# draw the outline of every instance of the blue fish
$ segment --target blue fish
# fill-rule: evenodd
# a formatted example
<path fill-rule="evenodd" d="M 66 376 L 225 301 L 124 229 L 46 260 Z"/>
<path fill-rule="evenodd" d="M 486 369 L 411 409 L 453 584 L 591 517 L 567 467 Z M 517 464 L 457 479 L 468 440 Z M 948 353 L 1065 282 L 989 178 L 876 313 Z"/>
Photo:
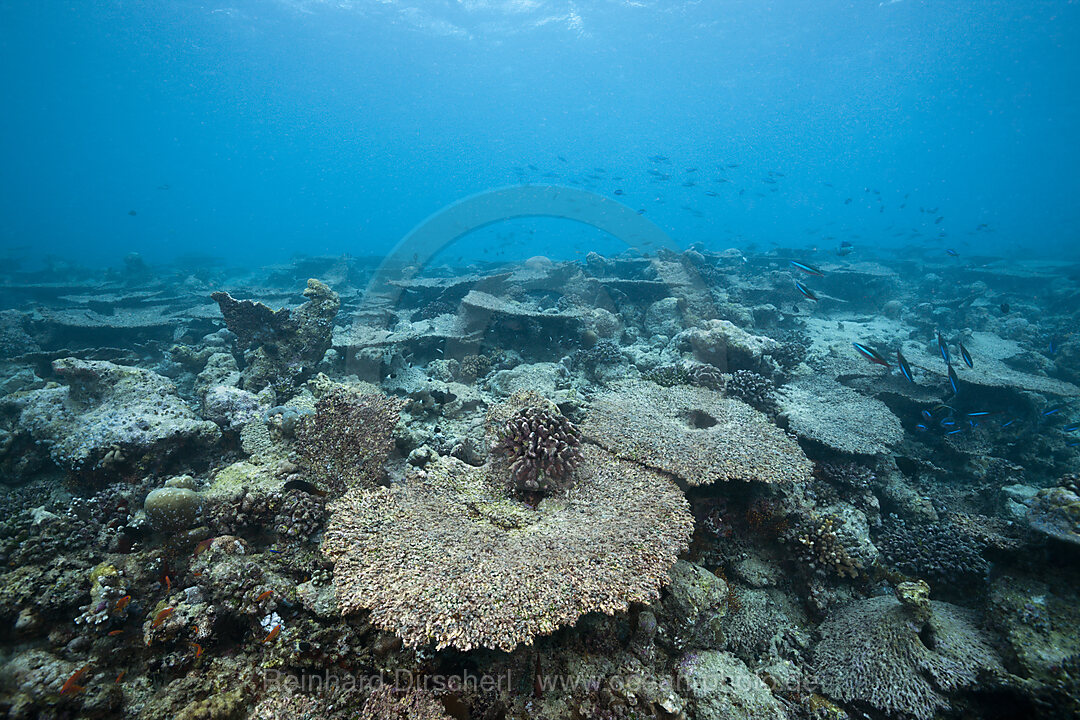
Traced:
<path fill-rule="evenodd" d="M 950 385 L 952 389 L 954 395 L 958 393 L 959 389 L 959 385 L 958 378 L 952 365 L 950 364 L 948 367 L 948 374 Z"/>
<path fill-rule="evenodd" d="M 808 288 L 799 281 L 795 281 L 795 287 L 802 295 L 808 299 L 813 301 L 817 301 L 818 297 Z"/>
<path fill-rule="evenodd" d="M 891 367 L 887 360 L 878 352 L 860 343 L 856 342 L 853 345 L 857 352 L 870 362 L 887 367 Z"/>
<path fill-rule="evenodd" d="M 977 411 L 973 412 L 969 412 L 964 414 L 969 418 L 976 417 L 981 417 L 988 416 L 994 413 L 990 411 Z"/>
<path fill-rule="evenodd" d="M 937 340 L 940 354 L 947 364 L 951 364 L 951 360 L 947 345 L 939 331 L 937 334 Z"/>
<path fill-rule="evenodd" d="M 952 257 L 959 257 L 959 252 L 954 249 L 950 248 L 945 251 L 948 256 Z"/>
<path fill-rule="evenodd" d="M 1075 447 L 1079 445 L 1080 445 L 1080 441 L 1073 441 L 1066 444 L 1066 447 Z"/>
<path fill-rule="evenodd" d="M 1003 429 L 1008 427 L 1015 423 L 1015 418 L 1013 418 L 1002 424 Z"/>
<path fill-rule="evenodd" d="M 1076 422 L 1062 427 L 1063 432 L 1073 432 L 1080 429 L 1080 422 Z"/>
<path fill-rule="evenodd" d="M 1048 354 L 1053 355 L 1056 353 L 1057 347 L 1053 339 L 1051 339 L 1048 344 Z"/>
<path fill-rule="evenodd" d="M 1058 407 L 1051 408 L 1043 412 L 1042 414 L 1045 418 L 1056 414 L 1062 411 L 1063 408 L 1060 406 L 1056 406 Z"/>
<path fill-rule="evenodd" d="M 898 349 L 896 353 L 898 365 L 905 378 L 910 382 L 914 384 L 915 382 L 910 368 L 906 359 L 900 350 Z"/>
<path fill-rule="evenodd" d="M 946 417 L 941 420 L 940 423 L 942 427 L 955 427 L 956 423 L 955 419 L 951 417 Z"/>
<path fill-rule="evenodd" d="M 792 266 L 810 275 L 818 277 L 823 277 L 824 273 L 819 269 L 811 265 L 797 261 L 792 260 L 789 261 Z"/>
<path fill-rule="evenodd" d="M 915 424 L 915 428 L 921 432 L 927 431 L 929 429 L 926 425 L 922 423 Z"/>
<path fill-rule="evenodd" d="M 964 428 L 959 428 L 954 430 L 953 430 L 945 434 L 949 435 L 956 434 L 962 432 Z"/>
<path fill-rule="evenodd" d="M 958 342 L 958 346 L 961 354 L 961 356 L 964 362 L 969 368 L 973 368 L 973 362 L 971 357 L 969 353 L 965 347 L 962 342 Z"/>
<path fill-rule="evenodd" d="M 923 418 L 928 420 L 932 418 L 932 413 L 928 410 L 924 409 L 920 412 Z"/>

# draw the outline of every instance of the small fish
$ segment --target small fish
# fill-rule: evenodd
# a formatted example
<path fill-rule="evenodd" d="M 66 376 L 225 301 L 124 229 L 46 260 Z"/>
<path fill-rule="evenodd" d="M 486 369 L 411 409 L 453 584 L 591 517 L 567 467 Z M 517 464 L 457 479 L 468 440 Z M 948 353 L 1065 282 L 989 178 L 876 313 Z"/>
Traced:
<path fill-rule="evenodd" d="M 128 215 L 133 217 L 136 216 L 137 216 L 137 214 L 136 210 L 130 210 L 128 213 Z"/>
<path fill-rule="evenodd" d="M 960 351 L 963 362 L 970 368 L 973 368 L 973 362 L 970 354 L 965 347 L 962 342 L 958 342 L 958 346 Z"/>
<path fill-rule="evenodd" d="M 166 589 L 167 594 L 171 592 L 171 580 L 168 575 L 164 575 L 164 582 Z"/>
<path fill-rule="evenodd" d="M 951 357 L 947 345 L 940 332 L 937 332 L 937 341 L 940 353 L 946 363 L 951 365 Z"/>
<path fill-rule="evenodd" d="M 910 382 L 914 384 L 915 382 L 909 365 L 906 359 L 900 350 L 898 349 L 896 353 L 898 366 L 905 378 Z"/>
<path fill-rule="evenodd" d="M 1043 412 L 1042 414 L 1045 418 L 1056 414 L 1062 411 L 1063 408 L 1061 406 L 1057 406 L 1049 409 Z"/>
<path fill-rule="evenodd" d="M 956 434 L 962 432 L 964 428 L 957 428 L 957 429 L 950 431 L 945 434 L 949 435 Z"/>
<path fill-rule="evenodd" d="M 958 393 L 959 389 L 958 378 L 952 365 L 950 364 L 948 367 L 948 374 L 950 385 L 952 389 L 954 395 Z"/>
<path fill-rule="evenodd" d="M 120 613 L 127 607 L 131 600 L 130 595 L 125 595 L 119 599 L 116 603 L 114 607 L 114 613 Z"/>
<path fill-rule="evenodd" d="M 198 557 L 202 553 L 209 549 L 214 539 L 215 538 L 207 538 L 196 545 L 193 553 L 194 557 Z"/>
<path fill-rule="evenodd" d="M 846 241 L 842 241 L 836 251 L 836 255 L 843 257 L 849 254 L 854 251 L 854 247 L 851 242 Z"/>
<path fill-rule="evenodd" d="M 615 189 L 613 194 L 617 196 L 622 196 L 625 192 L 621 189 Z"/>
<path fill-rule="evenodd" d="M 860 343 L 855 342 L 853 345 L 857 352 L 870 362 L 876 364 L 886 367 L 891 367 L 888 361 L 878 352 Z"/>
<path fill-rule="evenodd" d="M 1011 419 L 1001 425 L 1002 428 L 1006 428 L 1010 426 L 1015 423 L 1015 418 Z"/>
<path fill-rule="evenodd" d="M 994 413 L 990 411 L 977 411 L 965 413 L 965 416 L 970 418 L 977 417 L 981 417 L 988 416 Z"/>
<path fill-rule="evenodd" d="M 156 628 L 162 624 L 174 611 L 174 607 L 167 607 L 157 613 L 151 625 L 151 629 Z"/>
<path fill-rule="evenodd" d="M 999 307 L 1001 312 L 1004 314 L 1009 314 L 1011 310 L 1009 303 L 1003 301 Z"/>
<path fill-rule="evenodd" d="M 795 281 L 795 286 L 799 293 L 808 299 L 813 301 L 817 301 L 818 297 L 808 288 L 799 281 Z"/>
<path fill-rule="evenodd" d="M 113 637 L 121 635 L 125 632 L 121 629 L 119 629 L 108 632 L 107 635 Z"/>
<path fill-rule="evenodd" d="M 940 422 L 941 427 L 955 427 L 956 423 L 955 419 L 951 417 L 945 417 Z"/>
<path fill-rule="evenodd" d="M 126 670 L 122 670 L 117 676 L 114 682 L 114 684 L 120 684 L 125 676 L 126 674 Z"/>
<path fill-rule="evenodd" d="M 287 482 L 283 485 L 283 489 L 287 491 L 293 489 L 302 491 L 309 494 L 321 497 L 327 497 L 327 492 L 319 488 L 314 484 L 308 481 L 301 479 L 294 479 Z"/>
<path fill-rule="evenodd" d="M 86 689 L 78 684 L 78 682 L 91 666 L 88 664 L 82 667 L 69 677 L 67 681 L 63 685 L 60 691 L 60 695 L 72 694 L 76 694 Z"/>
<path fill-rule="evenodd" d="M 270 631 L 266 637 L 260 642 L 267 643 L 271 642 L 278 637 L 280 633 L 282 628 L 280 624 L 276 624 Z"/>
<path fill-rule="evenodd" d="M 923 418 L 928 420 L 932 418 L 932 413 L 929 411 L 925 409 L 921 411 L 921 414 Z"/>
<path fill-rule="evenodd" d="M 954 249 L 950 248 L 945 251 L 948 256 L 953 257 L 959 257 L 959 252 Z"/>
<path fill-rule="evenodd" d="M 793 260 L 789 261 L 792 266 L 812 276 L 823 277 L 824 273 L 819 269 L 811 265 L 797 261 Z"/>
<path fill-rule="evenodd" d="M 255 600 L 255 602 L 261 602 L 273 596 L 273 590 L 267 590 L 260 594 L 259 594 Z"/>
<path fill-rule="evenodd" d="M 198 659 L 203 653 L 203 647 L 199 644 L 195 642 L 191 642 L 187 643 L 195 650 L 195 658 Z"/>
<path fill-rule="evenodd" d="M 1080 422 L 1076 422 L 1068 425 L 1063 426 L 1062 429 L 1065 432 L 1074 432 L 1080 428 Z"/>
<path fill-rule="evenodd" d="M 919 423 L 915 425 L 916 429 L 920 431 L 920 432 L 924 432 L 928 430 L 928 426 L 923 423 Z"/>

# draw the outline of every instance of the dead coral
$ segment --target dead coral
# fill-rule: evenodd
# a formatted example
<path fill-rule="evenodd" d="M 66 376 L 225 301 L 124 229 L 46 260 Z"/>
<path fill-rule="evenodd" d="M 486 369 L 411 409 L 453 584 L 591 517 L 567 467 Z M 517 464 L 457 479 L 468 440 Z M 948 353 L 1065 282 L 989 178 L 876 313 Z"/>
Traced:
<path fill-rule="evenodd" d="M 484 469 L 471 467 L 452 458 L 442 458 L 403 485 L 351 493 L 333 505 L 322 551 L 335 562 L 334 580 L 341 611 L 370 610 L 372 623 L 401 637 L 410 647 L 432 642 L 438 647 L 511 649 L 574 621 L 587 612 L 616 613 L 632 603 L 655 601 L 678 554 L 687 547 L 693 521 L 682 493 L 665 477 L 633 463 L 618 460 L 593 445 L 584 445 L 577 481 L 564 497 L 546 500 L 534 508 L 507 498 L 502 483 L 492 480 Z"/>
<path fill-rule="evenodd" d="M 321 483 L 335 493 L 354 487 L 371 487 L 381 479 L 385 462 L 392 447 L 392 432 L 399 419 L 403 401 L 379 393 L 361 394 L 344 387 L 338 387 L 331 390 L 317 402 L 314 414 L 303 416 L 297 423 L 295 429 L 298 458 L 315 481 Z"/>

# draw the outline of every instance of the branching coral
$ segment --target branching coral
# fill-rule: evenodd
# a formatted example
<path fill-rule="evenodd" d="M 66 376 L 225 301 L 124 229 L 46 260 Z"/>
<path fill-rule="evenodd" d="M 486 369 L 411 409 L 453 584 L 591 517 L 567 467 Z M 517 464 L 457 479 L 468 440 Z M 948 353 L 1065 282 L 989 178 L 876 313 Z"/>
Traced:
<path fill-rule="evenodd" d="M 831 571 L 842 577 L 856 577 L 862 565 L 851 556 L 838 537 L 835 528 L 836 518 L 811 516 L 797 521 L 791 531 L 800 555 L 817 572 Z"/>
<path fill-rule="evenodd" d="M 503 456 L 508 465 L 511 484 L 516 490 L 526 492 L 549 492 L 566 484 L 581 461 L 580 432 L 576 426 L 559 413 L 536 407 L 528 407 L 519 411 L 505 423 L 493 448 L 495 453 Z"/>

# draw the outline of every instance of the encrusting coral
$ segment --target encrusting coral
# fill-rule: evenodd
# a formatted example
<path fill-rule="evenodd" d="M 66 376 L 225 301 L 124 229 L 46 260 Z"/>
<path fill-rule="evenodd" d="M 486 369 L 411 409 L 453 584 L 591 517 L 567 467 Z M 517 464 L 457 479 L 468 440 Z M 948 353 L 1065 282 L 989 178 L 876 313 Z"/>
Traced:
<path fill-rule="evenodd" d="M 626 609 L 630 603 L 655 601 L 678 554 L 687 547 L 693 523 L 685 497 L 669 479 L 639 465 L 617 459 L 593 445 L 585 444 L 575 482 L 564 496 L 547 499 L 535 508 L 507 498 L 504 480 L 452 458 L 439 458 L 424 474 L 411 477 L 405 485 L 354 492 L 334 503 L 322 550 L 335 563 L 334 578 L 340 609 L 346 613 L 368 608 L 374 624 L 401 637 L 409 647 L 432 643 L 439 649 L 451 646 L 464 650 L 480 647 L 508 650 L 577 620 L 584 613 L 600 611 L 610 614 Z"/>

